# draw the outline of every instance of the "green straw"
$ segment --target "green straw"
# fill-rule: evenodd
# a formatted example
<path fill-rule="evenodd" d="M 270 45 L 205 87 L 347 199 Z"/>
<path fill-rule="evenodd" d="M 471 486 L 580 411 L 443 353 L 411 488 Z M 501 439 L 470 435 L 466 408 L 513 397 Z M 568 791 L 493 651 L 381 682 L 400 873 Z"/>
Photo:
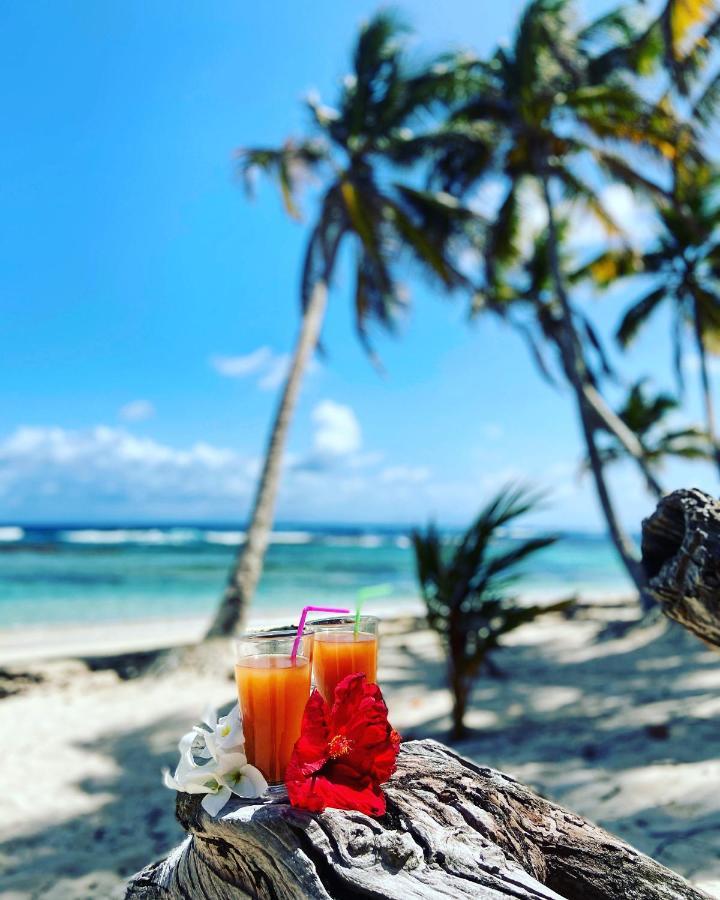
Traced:
<path fill-rule="evenodd" d="M 385 583 L 364 588 L 358 591 L 356 597 L 356 606 L 354 630 L 354 635 L 359 634 L 362 607 L 365 601 L 369 599 L 377 599 L 386 596 L 391 593 L 393 588 L 391 584 Z"/>

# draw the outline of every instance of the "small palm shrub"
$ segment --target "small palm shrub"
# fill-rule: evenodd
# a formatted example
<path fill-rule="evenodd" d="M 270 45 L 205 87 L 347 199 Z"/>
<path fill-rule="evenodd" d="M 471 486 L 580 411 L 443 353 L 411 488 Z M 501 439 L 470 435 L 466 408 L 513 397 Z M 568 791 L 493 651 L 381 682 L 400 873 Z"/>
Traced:
<path fill-rule="evenodd" d="M 544 614 L 565 609 L 573 602 L 569 600 L 541 606 L 519 604 L 511 589 L 518 579 L 520 563 L 557 540 L 554 536 L 541 536 L 513 542 L 509 548 L 498 546 L 499 533 L 503 527 L 523 516 L 537 505 L 538 496 L 522 488 L 509 486 L 502 489 L 481 511 L 477 518 L 457 543 L 443 540 L 432 523 L 424 533 L 417 530 L 412 535 L 418 579 L 427 610 L 428 623 L 442 638 L 447 658 L 448 682 L 453 696 L 452 737 L 458 739 L 466 733 L 464 719 L 473 683 L 483 665 L 489 663 L 489 654 L 498 648 L 502 636 Z"/>

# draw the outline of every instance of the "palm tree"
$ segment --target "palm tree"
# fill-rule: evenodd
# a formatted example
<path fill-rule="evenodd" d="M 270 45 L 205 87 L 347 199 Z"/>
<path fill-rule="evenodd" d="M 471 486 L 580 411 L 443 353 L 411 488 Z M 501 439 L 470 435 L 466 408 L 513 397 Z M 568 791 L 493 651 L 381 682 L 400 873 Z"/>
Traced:
<path fill-rule="evenodd" d="M 669 394 L 662 392 L 651 395 L 646 389 L 646 379 L 640 379 L 631 386 L 625 401 L 618 414 L 627 425 L 637 436 L 643 448 L 644 455 L 649 467 L 653 469 L 660 468 L 668 456 L 689 460 L 707 459 L 711 456 L 708 451 L 707 436 L 703 430 L 695 427 L 679 428 L 666 423 L 667 419 L 679 409 L 679 402 Z M 605 466 L 628 458 L 621 444 L 608 436 L 609 440 L 600 447 L 600 455 Z M 653 485 L 648 488 L 655 494 Z"/>
<path fill-rule="evenodd" d="M 487 311 L 497 314 L 524 338 L 540 374 L 553 386 L 558 387 L 558 377 L 573 386 L 573 375 L 565 348 L 565 321 L 562 308 L 557 298 L 548 249 L 549 237 L 548 229 L 544 228 L 534 237 L 532 248 L 521 255 L 500 253 L 493 261 L 493 278 L 475 298 L 474 315 Z M 598 488 L 598 496 L 611 539 L 629 574 L 634 578 L 639 554 L 633 540 L 623 527 L 611 498 L 598 441 L 598 434 L 615 434 L 599 426 L 593 431 L 592 442 L 586 442 L 589 464 Z M 616 377 L 601 339 L 590 321 L 578 307 L 572 305 L 573 325 L 582 354 L 586 376 L 592 385 L 597 385 L 603 376 Z M 566 247 L 566 236 L 570 227 L 566 218 L 557 222 L 560 265 L 564 280 L 571 286 L 587 278 L 586 267 L 572 269 Z M 643 459 L 645 471 L 651 474 L 645 479 L 658 497 L 664 491 L 647 461 Z M 645 451 L 636 434 L 632 432 L 644 457 Z M 630 426 L 619 417 L 625 429 Z M 618 445 L 624 448 L 625 444 L 618 440 Z"/>
<path fill-rule="evenodd" d="M 720 174 L 707 164 L 676 166 L 672 197 L 658 206 L 658 216 L 662 229 L 655 244 L 637 262 L 634 270 L 651 279 L 650 288 L 627 308 L 618 329 L 617 337 L 623 348 L 628 346 L 661 306 L 670 306 L 674 322 L 673 333 L 675 366 L 679 385 L 683 386 L 683 337 L 686 330 L 690 331 L 697 352 L 706 428 L 717 467 L 720 472 L 720 458 L 707 354 L 720 352 L 720 194 Z"/>
<path fill-rule="evenodd" d="M 411 169 L 424 152 L 422 136 L 412 131 L 422 113 L 432 109 L 449 77 L 442 65 L 411 71 L 405 62 L 403 44 L 406 29 L 392 15 L 382 12 L 362 28 L 353 51 L 353 73 L 345 77 L 337 109 L 332 109 L 312 100 L 309 105 L 317 135 L 301 141 L 288 140 L 281 148 L 244 149 L 240 154 L 240 168 L 249 179 L 259 170 L 277 179 L 288 214 L 298 218 L 297 191 L 308 174 L 323 179 L 317 214 L 306 247 L 301 286 L 302 319 L 290 369 L 279 400 L 267 447 L 244 545 L 238 555 L 207 637 L 223 636 L 241 629 L 245 612 L 259 580 L 271 530 L 285 444 L 304 371 L 318 343 L 333 273 L 344 242 L 352 244 L 355 251 L 355 314 L 358 336 L 371 352 L 367 325 L 373 320 L 390 328 L 403 297 L 395 276 L 404 257 L 413 259 L 447 291 L 464 283 L 464 278 L 453 262 L 452 243 L 466 229 L 473 228 L 475 217 L 450 198 L 391 180 L 393 165 L 401 159 Z"/>
<path fill-rule="evenodd" d="M 553 339 L 562 359 L 562 368 L 574 394 L 583 437 L 591 463 L 596 489 L 613 541 L 633 581 L 641 590 L 645 579 L 633 545 L 621 531 L 614 512 L 596 441 L 597 430 L 607 430 L 617 438 L 648 480 L 652 479 L 637 438 L 607 405 L 586 363 L 579 323 L 580 318 L 570 299 L 568 281 L 562 272 L 558 202 L 579 205 L 602 222 L 610 235 L 621 232 L 602 202 L 596 186 L 597 174 L 653 194 L 663 193 L 653 181 L 633 168 L 617 145 L 646 150 L 659 162 L 674 156 L 674 119 L 665 109 L 644 100 L 609 60 L 600 66 L 592 53 L 597 41 L 596 29 L 574 29 L 571 0 L 533 0 L 522 15 L 510 47 L 499 48 L 488 62 L 467 63 L 475 79 L 466 79 L 469 97 L 455 109 L 446 128 L 449 151 L 438 155 L 437 174 L 441 186 L 454 193 L 465 194 L 484 180 L 501 181 L 505 191 L 486 242 L 485 281 L 490 296 L 497 290 L 496 275 L 499 264 L 510 264 L 523 256 L 519 240 L 521 196 L 530 186 L 539 196 L 547 218 L 546 256 L 554 296 L 556 324 Z"/>
<path fill-rule="evenodd" d="M 699 73 L 711 58 L 714 43 L 720 35 L 720 10 L 714 0 L 666 0 L 654 16 L 649 13 L 643 18 L 637 4 L 619 7 L 598 18 L 585 33 L 605 43 L 602 51 L 596 55 L 593 65 L 599 74 L 609 65 L 614 69 L 623 68 L 638 75 L 646 75 L 656 72 L 659 66 L 666 72 L 672 91 L 681 97 L 688 97 Z"/>
<path fill-rule="evenodd" d="M 489 664 L 489 655 L 498 648 L 502 636 L 542 615 L 566 609 L 573 601 L 564 601 L 544 606 L 522 605 L 507 591 L 519 578 L 521 564 L 539 551 L 555 542 L 555 536 L 542 536 L 513 542 L 504 546 L 500 537 L 507 525 L 528 513 L 537 505 L 538 497 L 518 487 L 505 487 L 487 503 L 471 526 L 456 543 L 445 542 L 432 524 L 424 533 L 416 530 L 412 535 L 418 579 L 427 609 L 428 623 L 442 638 L 446 650 L 449 686 L 453 695 L 452 737 L 459 740 L 465 733 L 465 716 L 473 682 L 483 665 Z"/>

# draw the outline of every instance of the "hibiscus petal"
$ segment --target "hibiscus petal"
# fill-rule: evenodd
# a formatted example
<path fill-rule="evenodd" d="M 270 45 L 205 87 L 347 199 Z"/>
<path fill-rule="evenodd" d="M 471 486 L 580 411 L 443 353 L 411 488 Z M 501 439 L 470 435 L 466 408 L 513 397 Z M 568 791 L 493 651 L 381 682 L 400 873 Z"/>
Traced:
<path fill-rule="evenodd" d="M 306 705 L 301 726 L 301 735 L 295 745 L 293 752 L 293 758 L 303 771 L 309 774 L 319 769 L 327 759 L 328 745 L 330 736 L 328 724 L 329 708 L 318 691 L 314 689 Z"/>
<path fill-rule="evenodd" d="M 385 798 L 379 785 L 368 779 L 352 783 L 337 782 L 331 770 L 327 775 L 322 774 L 299 782 L 288 782 L 287 787 L 290 800 L 293 806 L 316 812 L 320 812 L 327 808 L 332 808 L 357 811 L 373 816 L 384 815 L 386 808 Z"/>

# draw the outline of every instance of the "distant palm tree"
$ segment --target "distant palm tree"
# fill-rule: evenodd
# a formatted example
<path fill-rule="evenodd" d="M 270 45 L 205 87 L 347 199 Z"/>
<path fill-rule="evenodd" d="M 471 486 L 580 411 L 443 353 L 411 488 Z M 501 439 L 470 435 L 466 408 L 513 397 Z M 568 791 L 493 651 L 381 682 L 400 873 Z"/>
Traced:
<path fill-rule="evenodd" d="M 300 291 L 302 319 L 294 354 L 273 422 L 244 545 L 240 551 L 207 637 L 226 635 L 241 628 L 244 615 L 259 580 L 271 530 L 287 434 L 304 371 L 318 343 L 331 281 L 342 243 L 347 240 L 355 250 L 355 318 L 359 337 L 369 350 L 368 323 L 373 320 L 389 328 L 403 299 L 395 276 L 405 257 L 420 263 L 423 272 L 434 277 L 444 290 L 464 284 L 463 276 L 453 263 L 452 242 L 466 228 L 471 229 L 476 218 L 448 196 L 435 194 L 393 180 L 394 164 L 401 163 L 411 168 L 425 152 L 423 137 L 413 132 L 421 113 L 429 112 L 442 96 L 450 76 L 442 65 L 411 71 L 405 61 L 402 39 L 407 29 L 390 13 L 380 13 L 361 29 L 353 54 L 353 73 L 345 77 L 337 110 L 309 101 L 317 136 L 301 141 L 288 140 L 278 149 L 248 149 L 240 152 L 240 168 L 249 178 L 258 170 L 276 177 L 288 213 L 298 219 L 297 190 L 307 175 L 323 180 L 318 212 L 308 238 Z"/>
<path fill-rule="evenodd" d="M 720 472 L 720 456 L 708 364 L 708 353 L 720 353 L 720 174 L 709 165 L 700 163 L 689 167 L 685 165 L 676 167 L 672 196 L 657 209 L 662 230 L 654 246 L 637 261 L 635 271 L 652 279 L 650 288 L 626 310 L 617 332 L 618 341 L 626 348 L 661 306 L 669 306 L 672 311 L 675 367 L 679 383 L 683 385 L 683 336 L 686 329 L 691 331 L 698 359 L 707 434 L 711 443 L 716 464 Z"/>
<path fill-rule="evenodd" d="M 643 452 L 649 468 L 660 468 L 668 457 L 696 460 L 710 458 L 706 433 L 701 429 L 693 427 L 680 428 L 666 424 L 666 420 L 679 409 L 678 400 L 666 393 L 650 394 L 646 389 L 646 379 L 641 379 L 632 385 L 624 403 L 618 414 L 637 436 L 643 448 Z M 627 458 L 624 447 L 608 435 L 609 440 L 601 445 L 600 452 L 603 463 L 607 465 Z M 648 485 L 651 492 L 656 493 L 653 485 Z"/>
<path fill-rule="evenodd" d="M 564 610 L 572 604 L 570 600 L 540 606 L 519 603 L 508 591 L 519 579 L 522 563 L 539 551 L 555 542 L 555 536 L 544 536 L 512 541 L 509 546 L 502 543 L 503 529 L 537 506 L 537 496 L 517 487 L 507 487 L 500 490 L 481 511 L 474 522 L 457 542 L 443 540 L 433 525 L 424 532 L 415 531 L 412 536 L 418 578 L 427 610 L 428 623 L 442 638 L 446 651 L 449 686 L 453 695 L 452 738 L 459 739 L 465 734 L 465 717 L 473 683 L 483 665 L 489 664 L 489 655 L 499 647 L 501 638 L 521 625 L 549 613 Z"/>
<path fill-rule="evenodd" d="M 674 157 L 675 119 L 661 107 L 645 101 L 607 57 L 605 65 L 598 63 L 592 52 L 597 40 L 597 28 L 575 29 L 571 0 L 534 0 L 525 9 L 509 47 L 500 47 L 489 61 L 464 63 L 474 77 L 466 76 L 467 100 L 456 109 L 446 128 L 448 151 L 439 155 L 437 171 L 442 188 L 463 195 L 483 180 L 500 181 L 506 189 L 485 244 L 485 283 L 489 297 L 498 293 L 497 270 L 522 258 L 520 239 L 522 193 L 529 187 L 539 193 L 547 218 L 546 248 L 549 278 L 554 296 L 554 343 L 561 356 L 564 374 L 572 388 L 598 495 L 613 541 L 633 581 L 641 590 L 645 579 L 634 546 L 618 527 L 595 438 L 599 428 L 615 435 L 648 480 L 653 480 L 637 438 L 606 404 L 587 365 L 583 344 L 589 335 L 570 299 L 568 279 L 562 273 L 558 202 L 579 204 L 612 234 L 621 233 L 597 192 L 597 173 L 646 193 L 663 193 L 653 181 L 632 167 L 619 145 L 649 151 L 658 161 Z M 591 166 L 596 173 L 591 180 L 587 175 Z"/>
<path fill-rule="evenodd" d="M 667 74 L 672 91 L 683 97 L 688 97 L 699 73 L 712 57 L 714 43 L 720 36 L 720 8 L 715 0 L 667 0 L 653 16 L 648 8 L 644 17 L 637 3 L 621 6 L 598 18 L 591 27 L 592 36 L 606 42 L 603 52 L 597 55 L 594 64 L 599 72 L 609 65 L 614 69 L 623 68 L 640 75 L 647 75 L 656 71 L 660 65 Z"/>

